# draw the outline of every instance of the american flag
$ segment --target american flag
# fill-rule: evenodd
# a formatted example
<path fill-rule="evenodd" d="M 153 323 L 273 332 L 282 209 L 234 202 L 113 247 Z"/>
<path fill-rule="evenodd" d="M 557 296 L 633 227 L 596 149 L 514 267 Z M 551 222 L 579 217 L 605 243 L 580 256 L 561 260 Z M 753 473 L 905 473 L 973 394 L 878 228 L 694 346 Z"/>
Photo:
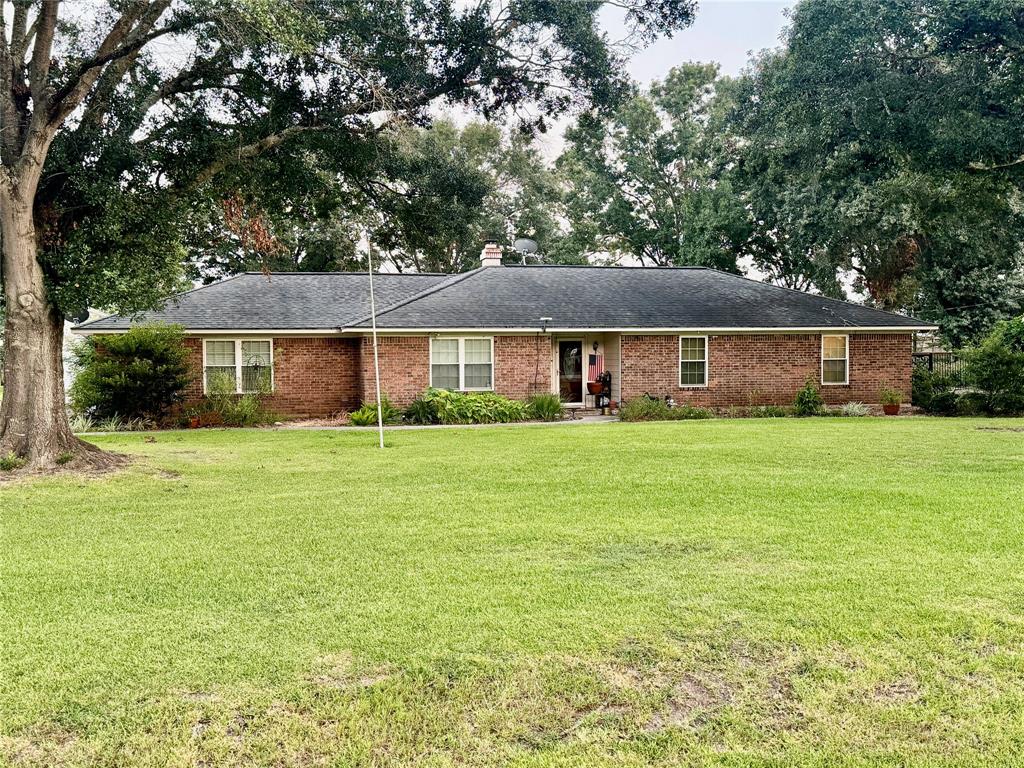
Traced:
<path fill-rule="evenodd" d="M 589 354 L 588 381 L 597 381 L 599 375 L 604 371 L 604 360 L 603 355 L 597 354 Z"/>

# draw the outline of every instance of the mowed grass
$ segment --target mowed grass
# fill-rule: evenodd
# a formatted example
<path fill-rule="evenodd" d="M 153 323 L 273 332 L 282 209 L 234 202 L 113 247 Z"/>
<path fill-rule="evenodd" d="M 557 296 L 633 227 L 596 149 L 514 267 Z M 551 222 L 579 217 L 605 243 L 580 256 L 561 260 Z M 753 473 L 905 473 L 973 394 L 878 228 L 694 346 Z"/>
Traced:
<path fill-rule="evenodd" d="M 755 420 L 393 432 L 383 453 L 369 432 L 206 431 L 98 437 L 101 446 L 138 457 L 130 470 L 103 478 L 62 477 L 0 484 L 0 760 L 14 765 L 203 766 L 516 765 L 1018 765 L 1024 752 L 1024 420 L 863 419 Z"/>

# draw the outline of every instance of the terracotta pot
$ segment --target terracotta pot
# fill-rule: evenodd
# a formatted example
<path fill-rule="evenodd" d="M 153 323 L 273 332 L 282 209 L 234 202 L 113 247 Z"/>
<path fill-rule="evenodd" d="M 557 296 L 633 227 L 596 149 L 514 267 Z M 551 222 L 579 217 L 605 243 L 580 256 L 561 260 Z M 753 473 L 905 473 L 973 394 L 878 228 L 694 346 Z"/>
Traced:
<path fill-rule="evenodd" d="M 600 382 L 588 382 L 587 385 L 588 392 L 592 395 L 596 395 L 600 394 L 603 390 L 603 384 Z"/>
<path fill-rule="evenodd" d="M 900 410 L 900 404 L 883 404 L 882 408 L 885 415 L 891 416 L 895 416 L 899 414 Z"/>

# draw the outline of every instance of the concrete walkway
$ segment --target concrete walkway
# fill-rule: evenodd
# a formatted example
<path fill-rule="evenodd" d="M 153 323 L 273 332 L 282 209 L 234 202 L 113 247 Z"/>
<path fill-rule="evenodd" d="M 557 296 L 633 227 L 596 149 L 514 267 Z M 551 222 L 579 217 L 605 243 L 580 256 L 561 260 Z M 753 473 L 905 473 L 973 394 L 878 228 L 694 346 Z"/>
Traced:
<path fill-rule="evenodd" d="M 424 430 L 457 428 L 462 429 L 472 429 L 504 427 L 557 426 L 584 425 L 589 424 L 606 424 L 620 421 L 616 416 L 588 415 L 577 418 L 551 422 L 532 421 L 508 423 L 435 425 L 385 425 L 385 430 L 390 431 Z M 286 423 L 275 424 L 272 428 L 278 430 L 349 431 L 376 431 L 378 426 L 341 426 L 292 424 Z"/>

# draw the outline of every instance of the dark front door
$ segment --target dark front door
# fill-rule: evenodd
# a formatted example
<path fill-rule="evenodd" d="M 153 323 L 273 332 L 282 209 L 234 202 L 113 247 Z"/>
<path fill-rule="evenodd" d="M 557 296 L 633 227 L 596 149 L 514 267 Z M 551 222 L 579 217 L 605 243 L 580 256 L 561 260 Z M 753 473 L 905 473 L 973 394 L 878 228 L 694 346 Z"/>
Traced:
<path fill-rule="evenodd" d="M 582 340 L 559 340 L 558 347 L 559 393 L 562 400 L 569 403 L 583 403 L 582 349 Z"/>

